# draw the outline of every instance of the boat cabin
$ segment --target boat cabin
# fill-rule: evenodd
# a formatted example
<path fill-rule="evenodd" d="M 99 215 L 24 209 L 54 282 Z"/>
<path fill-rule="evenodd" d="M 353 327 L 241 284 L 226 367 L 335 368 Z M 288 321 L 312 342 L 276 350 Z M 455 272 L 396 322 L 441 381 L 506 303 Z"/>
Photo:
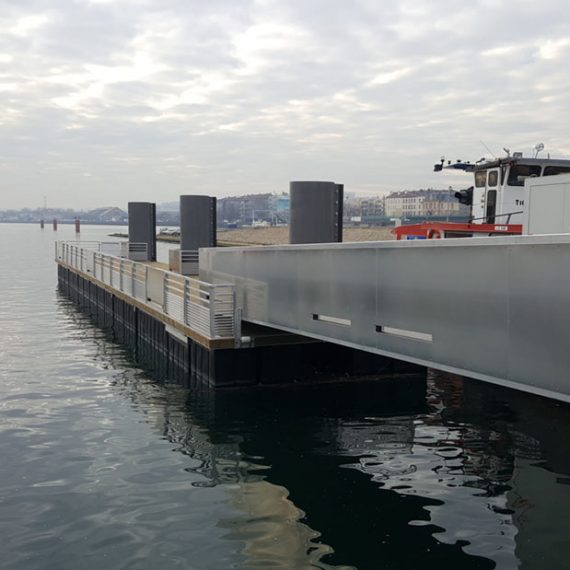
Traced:
<path fill-rule="evenodd" d="M 570 173 L 570 160 L 543 158 L 524 158 L 521 152 L 513 155 L 489 161 L 483 161 L 476 163 L 463 162 L 447 163 L 442 159 L 441 163 L 435 165 L 434 170 L 439 171 L 446 169 L 462 170 L 474 173 L 474 185 L 469 188 L 455 193 L 456 198 L 462 203 L 471 206 L 471 219 L 473 224 L 522 224 L 525 208 L 525 195 L 524 180 L 530 177 L 539 177 Z"/>

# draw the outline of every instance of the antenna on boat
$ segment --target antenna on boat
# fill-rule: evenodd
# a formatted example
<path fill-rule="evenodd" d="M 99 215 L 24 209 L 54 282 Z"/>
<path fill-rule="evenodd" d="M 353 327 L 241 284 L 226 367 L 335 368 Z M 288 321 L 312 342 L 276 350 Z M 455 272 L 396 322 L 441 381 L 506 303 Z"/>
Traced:
<path fill-rule="evenodd" d="M 543 142 L 536 144 L 534 148 L 535 153 L 534 158 L 536 158 L 537 157 L 539 152 L 545 149 L 544 144 Z"/>
<path fill-rule="evenodd" d="M 496 154 L 481 140 L 479 141 L 492 156 L 496 158 Z"/>

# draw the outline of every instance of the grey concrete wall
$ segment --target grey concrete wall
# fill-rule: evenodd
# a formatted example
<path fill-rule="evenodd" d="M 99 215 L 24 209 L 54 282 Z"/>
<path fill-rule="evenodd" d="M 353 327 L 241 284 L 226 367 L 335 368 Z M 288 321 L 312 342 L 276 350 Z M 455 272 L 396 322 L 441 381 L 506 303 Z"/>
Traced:
<path fill-rule="evenodd" d="M 147 261 L 156 261 L 156 206 L 154 203 L 142 202 L 128 202 L 128 228 L 129 242 L 142 243 L 146 243 L 148 247 L 147 256 Z"/>
<path fill-rule="evenodd" d="M 290 185 L 290 225 L 289 240 L 291 244 L 342 242 L 343 185 L 325 181 L 292 181 Z"/>
<path fill-rule="evenodd" d="M 196 250 L 202 247 L 216 247 L 216 198 L 203 195 L 182 195 L 180 198 L 180 248 L 183 250 Z"/>
<path fill-rule="evenodd" d="M 341 344 L 565 400 L 570 402 L 570 351 L 568 347 L 568 324 L 570 320 L 570 235 L 557 235 L 388 242 L 216 249 L 202 250 L 200 278 L 204 280 L 236 284 L 237 307 L 242 307 L 244 320 Z"/>

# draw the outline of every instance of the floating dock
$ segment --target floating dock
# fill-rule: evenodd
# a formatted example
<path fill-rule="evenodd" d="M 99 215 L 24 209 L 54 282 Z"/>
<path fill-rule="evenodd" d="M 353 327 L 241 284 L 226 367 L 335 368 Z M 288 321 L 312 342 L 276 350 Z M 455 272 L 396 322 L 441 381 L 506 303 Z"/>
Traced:
<path fill-rule="evenodd" d="M 161 367 L 168 376 L 189 384 L 197 382 L 214 388 L 264 384 L 358 379 L 398 374 L 426 375 L 423 368 L 323 341 L 242 321 L 240 308 L 235 305 L 235 285 L 221 283 L 213 284 L 169 271 L 167 266 L 158 262 L 137 261 L 127 258 L 145 256 L 140 243 L 58 242 L 56 248 L 59 289 L 84 311 L 93 316 L 99 325 L 111 331 L 116 339 L 135 350 L 137 358 L 151 367 Z"/>
<path fill-rule="evenodd" d="M 214 201 L 207 197 L 180 197 L 187 220 L 181 222 L 181 243 L 190 249 L 171 250 L 168 265 L 156 262 L 155 204 L 140 202 L 129 204 L 129 243 L 58 242 L 56 251 L 60 289 L 135 349 L 139 359 L 153 362 L 158 353 L 185 379 L 195 379 L 212 387 L 370 377 L 405 371 L 416 373 L 432 368 L 570 402 L 570 352 L 567 346 L 570 300 L 566 286 L 570 281 L 570 234 L 513 236 L 458 239 L 342 243 L 342 185 L 331 182 L 293 182 L 291 190 L 290 246 L 216 248 Z"/>

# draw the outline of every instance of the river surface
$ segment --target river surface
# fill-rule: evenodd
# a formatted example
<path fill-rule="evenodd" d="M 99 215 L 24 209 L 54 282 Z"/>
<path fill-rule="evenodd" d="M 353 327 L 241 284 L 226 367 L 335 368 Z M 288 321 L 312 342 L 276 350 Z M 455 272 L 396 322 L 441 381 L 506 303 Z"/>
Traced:
<path fill-rule="evenodd" d="M 186 389 L 139 367 L 129 351 L 116 343 L 56 291 L 55 239 L 75 240 L 72 226 L 41 230 L 37 225 L 0 224 L 0 569 L 5 570 L 225 569 L 230 568 L 281 569 L 327 568 L 390 569 L 570 569 L 570 406 L 455 376 L 429 373 L 427 384 L 415 379 L 292 388 L 272 387 L 215 393 Z M 105 240 L 116 228 L 83 226 L 82 239 Z M 160 244 L 160 257 L 165 258 L 168 247 Z"/>

